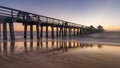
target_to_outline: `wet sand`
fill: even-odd
[[[120,32],[118,33],[113,34],[113,32],[109,32],[107,33],[102,33],[86,35],[76,36],[69,37],[65,37],[61,38],[61,37],[53,39],[51,38],[46,39],[45,37],[39,40],[33,39],[35,40],[25,40],[21,39],[23,35],[20,34],[19,38],[17,38],[15,42],[8,41],[4,41],[0,40],[0,68],[120,68],[120,47],[120,41],[119,43],[120,37]]]
[[[14,45],[9,42],[7,42],[7,46],[5,43],[1,43],[0,47],[0,68],[120,68],[120,61],[119,57],[120,57],[119,51],[120,53],[120,46],[110,45],[91,44],[85,43],[79,43],[75,41],[71,40],[73,41],[51,41],[52,40],[47,41],[43,41],[41,45],[41,40],[39,43],[35,41],[33,42],[29,42],[27,41],[25,45],[25,42],[15,42],[15,44]],[[58,47],[57,45],[56,47],[57,43],[58,42]],[[71,44],[69,43],[71,42]],[[70,45],[72,46],[69,46]]]
[[[54,56],[54,58],[52,60],[59,65],[64,66],[64,68],[120,68],[120,60],[119,59],[120,55],[111,53],[110,52],[106,52],[102,53],[101,51],[96,52],[96,48],[95,50],[91,50],[91,52],[88,48],[88,50],[86,49],[84,50],[79,50],[73,51],[69,53],[67,53],[60,55]],[[55,58],[57,59],[54,59]]]

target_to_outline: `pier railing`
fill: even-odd
[[[30,22],[29,21],[41,23],[40,22],[46,23],[50,23],[60,25],[66,26],[64,25],[75,27],[81,27],[86,28],[86,26],[74,23],[62,20],[49,17],[45,16],[32,13],[19,10],[6,7],[2,6],[0,6],[0,16],[5,17],[12,18],[16,21],[17,20],[24,21],[28,22],[26,21]],[[67,24],[66,25],[66,23],[67,23]]]
[[[50,17],[37,14],[29,12],[27,12],[19,10],[6,7],[2,6],[0,6],[0,33],[1,31],[1,22],[3,25],[3,40],[7,40],[7,24],[5,23],[9,23],[10,33],[11,40],[14,40],[15,38],[14,32],[14,28],[13,23],[22,23],[24,27],[24,38],[27,38],[27,26],[30,25],[30,39],[33,39],[33,25],[36,25],[37,38],[39,39],[39,27],[41,27],[41,34],[40,36],[42,37],[43,30],[43,26],[47,27],[46,28],[46,37],[48,37],[48,26],[50,26],[52,31],[51,30],[52,34],[51,35],[54,39],[54,28],[56,28],[56,32],[57,36],[56,34],[57,38],[58,36],[62,36],[62,37],[67,35],[68,33],[66,32],[69,32],[69,36],[71,36],[72,33],[70,32],[75,32],[73,33],[74,35],[85,34],[93,33],[97,32],[97,29],[96,28],[92,28],[88,26],[83,25],[74,23],[72,22],[62,20]]]

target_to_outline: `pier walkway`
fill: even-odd
[[[99,30],[98,29],[89,27],[90,26],[86,26],[79,24],[78,24],[71,22],[62,20],[49,17],[37,14],[32,13],[19,10],[6,7],[2,6],[0,6],[0,37],[1,35],[1,25],[2,23],[3,33],[3,40],[7,40],[7,23],[9,24],[10,38],[13,42],[15,40],[15,36],[14,25],[15,27],[14,23],[19,23],[23,24],[24,28],[24,39],[27,39],[27,36],[28,26],[30,26],[30,39],[31,39],[35,38],[33,36],[33,26],[36,26],[37,39],[40,39],[43,35],[43,27],[46,27],[46,38],[48,38],[48,29],[49,31],[48,27],[51,27],[51,36],[52,38],[57,37],[61,37],[68,36],[77,35],[86,34],[95,33]],[[54,35],[55,34],[57,35]]]

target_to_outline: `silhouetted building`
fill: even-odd
[[[89,27],[94,29],[95,27],[91,25],[91,26]]]
[[[100,25],[96,28],[98,28],[98,32],[103,32],[104,31],[103,26]]]

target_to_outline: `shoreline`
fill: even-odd
[[[109,40],[111,41],[107,40],[103,42],[101,38],[101,40],[97,39],[93,39],[93,42],[91,39],[89,40],[86,38],[82,39],[84,38],[80,39],[76,38],[77,39],[73,38],[75,39],[71,38],[72,39],[68,38],[67,39],[61,38],[53,38],[55,39],[50,38],[46,39],[47,38],[43,38],[38,40],[36,39],[25,39],[27,40],[23,39],[17,39],[14,41],[10,41],[10,39],[9,39],[6,41],[0,40],[0,43],[7,42],[38,42],[51,41],[58,41],[71,42],[76,42],[83,43],[94,44],[107,45],[115,45],[119,46],[120,44],[119,40],[118,43],[116,40],[116,43],[114,39],[113,41]]]

